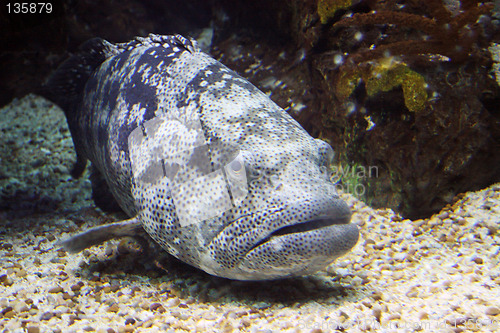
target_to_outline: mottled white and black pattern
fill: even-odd
[[[104,178],[117,202],[132,219],[90,231],[63,243],[69,250],[77,250],[102,241],[107,229],[111,238],[135,233],[139,224],[159,244],[174,256],[213,275],[242,280],[272,279],[314,273],[351,249],[358,241],[358,228],[349,223],[351,213],[347,206],[337,195],[328,173],[334,150],[326,143],[312,138],[289,115],[249,82],[198,49],[195,42],[179,36],[150,35],[124,44],[112,44],[100,39],[90,41],[54,75],[51,81],[55,91],[51,97],[65,109],[77,152],[79,165],[88,159]],[[66,84],[66,97],[57,97],[57,85]],[[73,79],[65,78],[65,73],[73,69]]]

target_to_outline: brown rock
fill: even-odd
[[[38,333],[40,332],[40,328],[37,326],[28,326],[27,329],[27,333]]]
[[[159,303],[152,303],[150,306],[150,310],[153,311],[159,311],[160,313],[164,313],[166,311],[164,307]]]
[[[47,291],[50,293],[59,293],[64,291],[62,287],[58,286],[56,286],[51,288]]]
[[[492,316],[496,316],[500,314],[500,309],[499,307],[491,306],[487,308],[485,313],[488,315]]]
[[[119,307],[117,303],[114,303],[110,305],[107,310],[109,312],[113,312],[115,313],[119,311]]]
[[[40,318],[40,320],[48,320],[50,319],[55,315],[51,312],[46,312],[42,314]]]
[[[71,286],[70,289],[73,291],[79,291],[84,285],[84,283],[80,281],[81,282],[79,282],[76,284]]]

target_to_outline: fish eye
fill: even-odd
[[[240,172],[243,167],[242,163],[240,161],[236,160],[235,160],[230,163],[231,170],[234,172]]]

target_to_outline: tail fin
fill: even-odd
[[[61,107],[65,113],[77,155],[77,160],[71,173],[74,178],[79,177],[85,169],[87,158],[84,156],[82,148],[78,142],[77,113],[78,106],[81,102],[83,91],[86,83],[94,71],[108,58],[119,53],[118,48],[114,45],[101,38],[94,38],[89,40],[81,45],[78,52],[62,63],[46,82],[41,89],[40,94]]]

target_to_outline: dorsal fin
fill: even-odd
[[[198,47],[195,40],[185,38],[179,35],[174,35],[164,36],[151,34],[147,37],[136,37],[133,41],[125,43],[113,44],[101,38],[94,38],[87,41],[80,46],[78,52],[63,62],[49,78],[41,90],[41,95],[52,101],[61,107],[64,111],[69,120],[74,117],[75,107],[81,100],[81,95],[86,83],[92,74],[106,59],[139,46],[170,44],[183,48],[192,53],[199,51]]]
[[[82,44],[79,48],[78,52],[61,64],[48,80],[46,84],[41,88],[40,94],[61,107],[65,113],[77,155],[77,160],[71,172],[73,177],[78,177],[84,172],[87,162],[87,157],[81,143],[82,138],[78,131],[78,111],[82,101],[84,89],[87,82],[94,72],[106,59],[141,46],[152,46],[156,45],[161,46],[168,44],[193,53],[200,51],[195,41],[178,35],[164,36],[151,34],[147,37],[138,37],[133,41],[126,43],[113,44],[101,38],[93,38]]]
[[[43,95],[61,107],[68,116],[75,103],[79,102],[79,98],[87,81],[97,67],[98,67],[108,58],[119,53],[118,48],[114,45],[101,38],[94,38],[87,41],[80,46],[78,52],[63,62],[49,78],[43,89]]]

